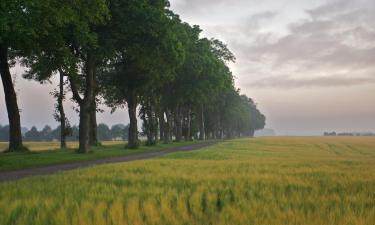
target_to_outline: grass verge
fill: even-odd
[[[104,146],[92,147],[92,152],[85,154],[79,154],[74,151],[74,149],[34,151],[30,152],[12,153],[0,153],[0,171],[7,171],[45,166],[73,162],[98,159],[111,157],[131,155],[151,151],[156,151],[181,146],[189,145],[197,142],[176,142],[169,144],[162,144],[162,143],[152,146],[141,146],[137,149],[126,149],[123,144],[111,145],[107,142]],[[28,146],[35,146],[34,149],[41,149],[37,146],[43,145],[43,149],[50,144],[47,143],[33,143]]]

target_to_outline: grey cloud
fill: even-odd
[[[292,88],[315,87],[323,87],[344,86],[348,86],[368,84],[375,84],[375,77],[347,77],[339,76],[319,77],[303,79],[296,79],[289,76],[282,76],[278,75],[280,76],[269,77],[258,80],[247,85],[248,86],[259,88],[269,87],[278,88]]]
[[[359,1],[359,5],[353,0],[351,1],[335,1],[308,11],[309,18],[288,25],[289,33],[281,37],[274,33],[265,33],[255,30],[247,32],[248,38],[244,38],[244,34],[230,37],[230,45],[236,53],[241,64],[237,70],[242,72],[241,82],[251,83],[252,86],[284,87],[309,86],[347,86],[373,83],[375,73],[368,75],[368,71],[374,71],[375,49],[375,13],[375,5],[369,1]],[[253,83],[247,81],[256,77],[272,77],[270,78],[262,78]],[[286,77],[277,78],[281,74],[291,75]],[[240,33],[243,28],[240,24],[237,28]],[[341,73],[343,76],[337,77],[332,74]],[[322,74],[327,75],[322,78]]]
[[[273,11],[264,11],[262,12],[256,13],[250,16],[248,20],[243,24],[243,28],[252,29],[259,29],[263,22],[273,19],[278,13],[279,12]]]

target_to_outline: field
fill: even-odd
[[[144,224],[200,224],[204,225],[229,224],[270,224],[274,225],[299,224],[342,224],[375,224],[375,138],[355,137],[283,138],[272,138],[243,139],[223,142],[200,151],[174,153],[162,158],[127,163],[98,166],[91,168],[61,173],[53,176],[32,178],[14,182],[0,183],[0,224],[39,224],[52,225],[71,224],[84,225],[127,224],[131,225]]]

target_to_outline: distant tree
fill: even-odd
[[[26,132],[25,136],[25,140],[28,141],[40,141],[41,139],[41,134],[34,125],[28,132]]]
[[[98,125],[97,129],[98,135],[97,135],[99,140],[102,141],[107,141],[112,140],[112,136],[110,128],[105,124],[102,123]]]
[[[53,139],[51,135],[52,133],[52,128],[50,126],[46,125],[40,132],[40,140],[45,141],[52,141]]]
[[[76,126],[72,126],[71,128],[71,132],[69,136],[67,136],[67,141],[78,141],[79,139],[79,130],[78,126],[74,125]]]
[[[0,141],[8,141],[9,139],[9,126],[7,125],[3,126],[1,126],[0,129]]]
[[[127,140],[128,138],[128,133],[129,125],[126,126],[122,124],[116,124],[111,127],[111,135],[113,140],[118,139]]]

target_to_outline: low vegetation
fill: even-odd
[[[0,171],[5,171],[28,168],[59,164],[63,163],[98,159],[119,156],[123,156],[151,151],[156,151],[179,146],[183,146],[192,144],[192,142],[184,142],[165,144],[159,144],[152,146],[147,146],[143,145],[137,149],[124,149],[124,142],[103,142],[101,146],[93,147],[91,154],[76,154],[74,150],[78,145],[78,142],[68,142],[68,146],[72,149],[62,149],[64,150],[57,149],[60,143],[54,142],[26,142],[26,146],[33,150],[30,152],[0,154]],[[4,150],[6,145],[2,146],[0,142],[0,151],[3,146]]]
[[[375,224],[375,139],[370,137],[322,137],[320,138],[266,138],[231,140],[199,151],[175,153],[162,158],[121,164],[106,165],[58,174],[53,176],[34,178],[0,184],[0,220],[5,224],[78,224],[132,224],[275,224],[341,224]]]

